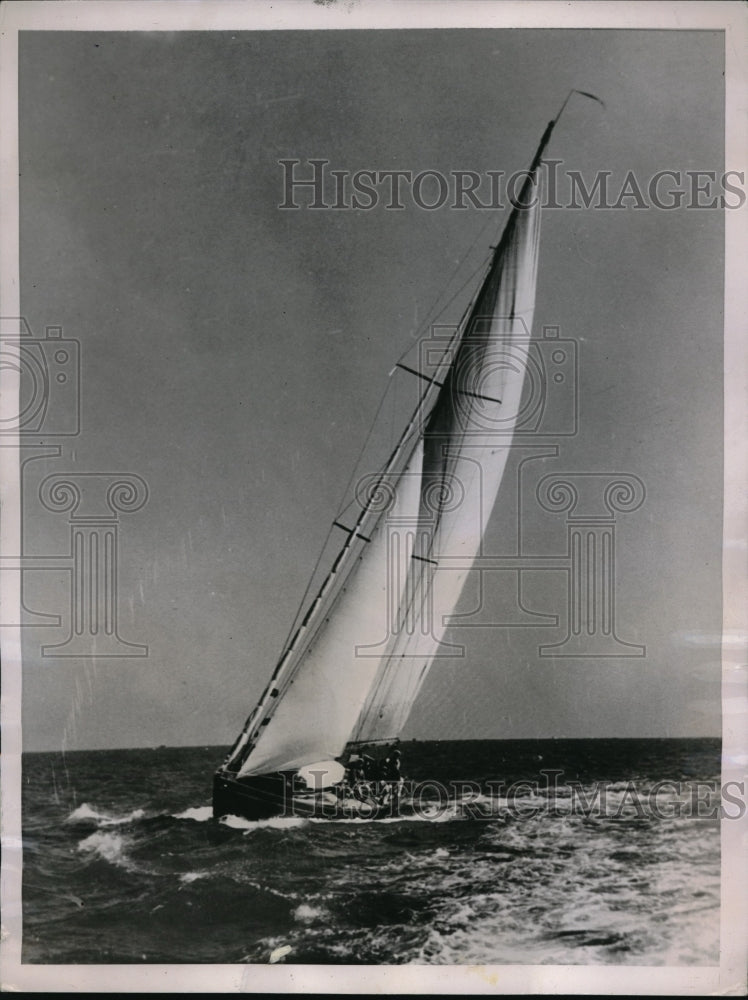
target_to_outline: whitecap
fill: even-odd
[[[180,877],[180,881],[185,884],[189,884],[197,880],[205,878],[209,876],[209,872],[188,872],[182,874]]]
[[[124,855],[125,840],[120,834],[108,832],[97,831],[78,843],[78,850],[86,853],[95,854],[115,865],[126,866],[126,859]]]
[[[72,823],[90,820],[98,822],[104,817],[90,806],[86,802],[75,809],[65,820],[66,823]]]
[[[199,822],[204,822],[209,820],[212,816],[212,806],[203,806],[201,807],[191,807],[178,814],[172,814],[172,818],[177,819],[187,819]]]
[[[65,821],[67,823],[80,823],[90,821],[96,823],[100,827],[107,827],[125,824],[141,818],[145,815],[145,811],[140,808],[120,817],[112,816],[99,812],[87,803],[85,803],[78,807],[69,815]]]
[[[281,830],[296,827],[301,827],[306,825],[310,821],[306,818],[292,817],[276,817],[260,820],[250,820],[230,814],[220,818],[220,823],[235,829],[241,829],[248,833],[258,829],[268,828]]]
[[[322,908],[312,906],[308,904],[300,904],[293,912],[293,916],[295,920],[301,923],[310,923],[323,916],[325,912]]]

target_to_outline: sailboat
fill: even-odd
[[[354,816],[378,817],[387,809],[381,798],[362,796],[349,786],[350,765],[365,749],[395,747],[418,694],[442,644],[448,616],[453,613],[481,543],[501,485],[513,434],[520,415],[535,303],[543,181],[542,158],[554,128],[573,93],[600,100],[584,91],[572,91],[544,132],[500,238],[474,296],[432,375],[400,365],[424,382],[419,400],[382,469],[368,480],[357,518],[339,525],[346,537],[327,575],[282,652],[266,688],[214,778],[213,813],[217,819],[229,814],[255,820],[281,815]]]

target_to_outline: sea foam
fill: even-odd
[[[125,839],[118,833],[97,831],[80,842],[78,846],[79,851],[96,855],[114,864],[126,866],[126,860],[124,855]]]
[[[212,816],[212,806],[202,806],[200,807],[191,807],[177,814],[173,814],[172,818],[177,819],[187,819],[199,822],[207,822]]]
[[[121,817],[111,816],[100,812],[86,803],[78,807],[66,818],[65,822],[70,824],[91,822],[100,827],[108,827],[122,825],[141,818],[145,815],[145,811],[140,807]]]

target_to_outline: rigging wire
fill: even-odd
[[[426,315],[431,318],[424,321],[417,327],[413,338],[416,343],[419,335],[438,320],[479,273],[486,270],[490,265],[491,256],[475,267],[443,306],[437,310],[437,305],[462,265],[483,235],[491,219],[488,219],[464,255],[463,262],[458,265],[432,307]],[[392,383],[388,382],[368,434],[356,460],[353,473],[349,479],[341,499],[341,505],[348,494],[353,478],[374,431],[384,401]],[[389,373],[388,380],[390,380],[402,361],[412,349],[415,344],[411,344],[402,353]],[[339,507],[336,519],[341,518],[354,502],[351,498],[345,506]],[[471,299],[455,329],[459,331],[463,321],[475,299]],[[453,336],[436,367],[438,371],[452,344]],[[395,404],[393,400],[393,421],[395,412]]]
[[[442,306],[438,305],[467,259],[494,220],[490,215],[459,261],[431,308],[427,311],[425,320],[418,325],[412,335],[413,342],[401,353],[389,374],[390,379],[398,366],[412,349],[421,335],[441,317],[478,273],[489,270],[493,257],[493,253],[472,270],[460,286]],[[341,502],[345,500],[359,464],[373,433],[390,386],[388,382],[366,439],[359,453],[352,473],[345,488]],[[575,94],[588,98],[598,103],[605,109],[605,102],[592,93],[576,88],[571,88],[552,123],[552,127],[557,124],[569,102]],[[342,517],[352,504],[352,498],[345,506],[339,507],[336,519]],[[458,332],[475,299],[471,299],[457,327]],[[455,337],[453,337],[436,367],[439,370]],[[505,224],[498,229],[500,234],[505,228]],[[329,541],[329,532],[325,544]]]
[[[445,312],[467,285],[481,269],[489,271],[498,248],[495,248],[487,267],[485,263],[476,268],[443,306],[436,310],[440,300],[445,293],[488,226],[493,220],[489,217],[458,264],[431,309],[425,315],[434,316],[418,326],[412,337],[415,342],[421,332],[434,323]],[[389,373],[388,384],[381,398],[368,434],[360,451],[352,473],[347,483],[343,499],[348,492],[362,457],[368,445],[381,414],[391,384],[390,380],[397,366],[413,347],[412,343],[401,355],[396,364]],[[332,534],[334,525],[330,525],[328,532],[296,615],[283,647],[283,652],[276,668],[276,672],[288,647],[301,614]],[[604,102],[590,92],[572,89],[567,96],[556,117],[549,125],[533,162],[533,168],[539,166],[545,145],[571,97],[576,94],[592,99],[605,108]],[[452,337],[437,366],[437,373],[441,368],[452,345],[459,336],[463,324],[473,306],[474,298],[468,304]],[[421,396],[416,413],[424,403],[433,388],[433,384]],[[250,720],[248,720],[244,731],[248,730]],[[343,510],[347,510],[351,503],[350,500]],[[430,590],[430,581],[426,588],[427,594]]]
[[[400,356],[389,373],[387,384],[381,396],[368,432],[353,465],[352,470],[344,489],[333,522],[341,519],[353,503],[353,498],[345,502],[360,464],[377,426],[392,386],[392,377],[396,370],[397,366],[410,351],[422,333],[440,318],[478,273],[488,267],[485,260],[472,271],[444,305],[439,307],[440,301],[469,256],[485,233],[493,219],[489,217],[471,243],[432,306],[426,314],[427,319],[420,324],[412,335],[414,343],[410,344]],[[294,634],[336,525],[331,523],[322,545],[306,587],[281,649],[285,650]]]
[[[466,251],[461,257],[458,263],[431,307],[426,314],[426,318],[419,324],[411,335],[413,342],[417,342],[420,335],[440,318],[466,286],[485,265],[485,260],[473,270],[461,285],[443,306],[440,306],[440,300],[448,291],[452,283],[468,258],[478,243],[483,237],[493,219],[489,216]],[[407,355],[414,345],[410,344],[398,359],[398,363]]]

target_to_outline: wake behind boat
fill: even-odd
[[[547,125],[506,225],[472,301],[431,376],[406,368],[425,382],[420,400],[383,468],[359,489],[360,513],[350,524],[335,523],[347,536],[329,572],[284,650],[258,703],[214,779],[213,816],[232,814],[254,820],[280,815],[381,818],[414,808],[404,793],[402,777],[390,770],[397,742],[442,641],[448,616],[453,614],[498,496],[522,402],[535,303],[543,180],[541,159],[570,94],[556,118]],[[382,774],[370,778],[359,772],[363,754],[381,762]]]

